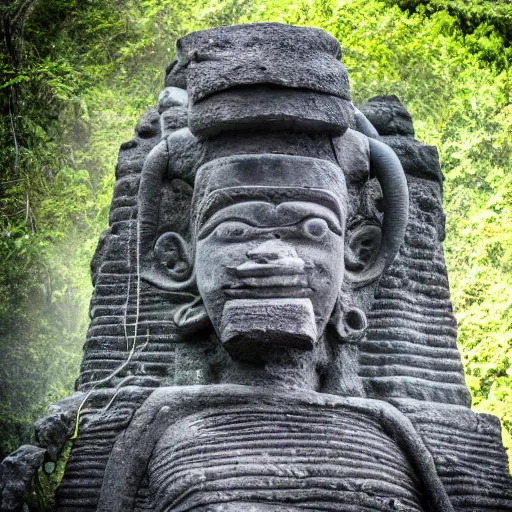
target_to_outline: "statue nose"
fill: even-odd
[[[259,281],[270,278],[273,285],[284,285],[283,276],[287,276],[284,282],[288,282],[292,275],[296,278],[303,275],[305,270],[305,263],[298,255],[294,247],[278,240],[269,240],[262,243],[255,248],[248,251],[246,254],[249,260],[236,267],[236,275],[241,278],[257,279]]]
[[[271,263],[279,260],[292,258],[297,260],[298,256],[296,250],[291,246],[280,241],[276,240],[268,240],[253,249],[249,250],[246,254],[248,258],[256,263],[265,264]]]

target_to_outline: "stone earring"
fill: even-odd
[[[365,336],[368,326],[368,322],[365,312],[359,308],[350,306],[349,307],[345,307],[338,302],[335,309],[332,319],[337,335],[337,341],[340,343],[355,343]]]
[[[341,320],[343,328],[343,341],[350,343],[358,342],[366,333],[368,326],[368,320],[363,310],[353,307],[343,311]]]

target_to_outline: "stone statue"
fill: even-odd
[[[22,451],[24,477],[45,460],[56,460],[58,441],[47,432],[62,428],[70,408],[78,413],[78,431],[57,497],[57,510],[214,512],[242,511],[511,511],[512,491],[497,418],[472,412],[456,345],[456,335],[441,244],[444,236],[444,216],[441,205],[442,177],[436,150],[415,140],[410,116],[396,97],[378,97],[357,108],[351,103],[347,72],[340,62],[340,43],[322,30],[268,23],[215,28],[190,34],[178,40],[176,59],[166,70],[165,86],[155,108],[145,113],[132,140],[121,146],[108,231],[102,236],[92,266],[95,289],[78,393],[38,426],[37,462],[25,462],[34,449]],[[3,505],[12,490],[4,484]]]

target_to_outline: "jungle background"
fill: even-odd
[[[0,458],[31,439],[33,421],[45,412],[47,404],[71,393],[78,375],[91,291],[89,264],[99,235],[106,227],[119,143],[129,139],[140,115],[154,103],[163,85],[163,68],[172,60],[174,40],[190,31],[220,25],[259,21],[275,21],[323,28],[338,38],[344,50],[343,61],[350,73],[354,104],[379,94],[396,94],[412,113],[418,140],[438,146],[445,176],[444,201],[447,217],[446,253],[455,310],[459,325],[459,344],[475,411],[497,414],[504,425],[504,442],[512,454],[512,5],[510,0],[147,0],[8,0],[0,4],[2,40],[0,44],[0,361]]]

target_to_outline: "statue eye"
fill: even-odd
[[[304,221],[302,225],[302,229],[304,234],[309,238],[315,240],[319,240],[323,239],[329,230],[329,226],[325,220],[320,218],[311,218]]]
[[[244,241],[249,240],[253,238],[257,230],[247,224],[240,222],[234,222],[225,222],[219,225],[214,231],[217,238],[222,241],[229,242],[233,242]]]

